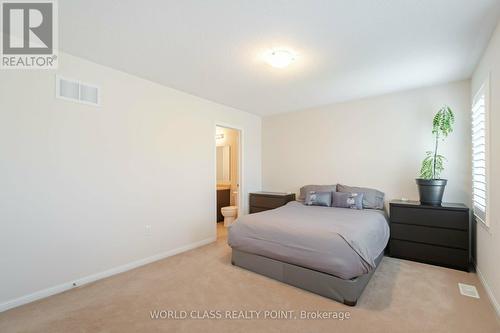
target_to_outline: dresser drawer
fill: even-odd
[[[391,207],[390,215],[391,222],[398,223],[447,228],[462,230],[468,230],[468,221],[469,219],[468,212],[460,211],[418,208],[406,207]]]
[[[459,249],[450,248],[418,243],[396,240],[391,238],[390,247],[390,252],[391,256],[406,259],[413,260],[454,268],[458,268],[464,270],[468,270],[468,264],[469,260],[468,255],[468,251]]]
[[[265,211],[272,209],[273,208],[266,208],[262,207],[250,206],[250,210],[249,213],[251,214],[260,212]]]
[[[452,229],[446,229],[414,225],[395,223],[391,223],[391,239],[404,240],[410,241],[450,247],[467,250],[469,241],[467,231]]]
[[[280,197],[278,197],[256,196],[250,196],[250,206],[254,206],[259,207],[273,209],[282,206],[287,202],[286,198]]]

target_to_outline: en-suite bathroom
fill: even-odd
[[[240,169],[240,131],[232,128],[216,126],[216,153],[217,195],[217,219],[218,225],[230,226],[238,216],[240,181],[239,177]]]

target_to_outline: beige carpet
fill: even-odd
[[[371,280],[356,307],[348,307],[333,301],[230,265],[230,250],[225,242],[225,234],[221,233],[217,242],[119,275],[5,312],[0,314],[0,332],[164,332],[168,331],[185,332],[320,332],[324,331],[351,332],[500,332],[499,322],[475,274],[462,272],[408,261],[385,258]],[[292,310],[297,319],[239,319],[210,320],[196,319],[150,319],[150,312],[155,309],[178,310],[177,314],[182,317],[182,311],[202,310],[251,310],[255,311]],[[300,311],[317,311],[348,311],[351,318],[347,320],[322,319],[310,320],[300,319]],[[460,296],[457,287],[458,281],[478,286],[481,299],[476,299]]]

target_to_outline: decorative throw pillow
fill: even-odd
[[[297,201],[305,201],[306,194],[311,191],[322,192],[335,192],[336,190],[336,185],[306,185],[300,188],[300,194]]]
[[[357,194],[363,193],[363,208],[374,209],[384,209],[384,200],[385,194],[382,192],[375,189],[360,187],[355,187],[338,184],[337,187],[337,192],[355,193],[359,193]]]
[[[333,195],[332,206],[335,207],[344,208],[359,209],[363,209],[363,201],[364,193],[356,193],[338,192],[334,192]]]
[[[325,206],[330,207],[332,202],[332,192],[331,192],[310,191],[306,193],[305,201],[304,204],[307,205],[312,206],[310,205],[319,206]]]

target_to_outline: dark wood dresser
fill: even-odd
[[[289,202],[295,200],[295,193],[265,192],[256,192],[249,194],[249,210],[250,214],[264,211],[277,208],[284,205]]]
[[[444,203],[440,206],[434,206],[422,205],[418,202],[412,201],[391,201],[390,206],[390,255],[394,257],[411,260],[468,271],[470,270],[471,231],[470,224],[469,209],[463,204]]]

